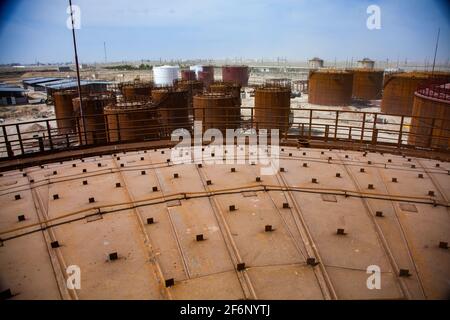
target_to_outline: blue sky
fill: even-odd
[[[81,9],[81,28],[77,33],[80,61],[85,62],[104,61],[103,41],[107,43],[108,61],[151,59],[225,58],[268,58],[285,57],[290,60],[305,60],[317,55],[327,60],[368,57],[378,60],[406,60],[423,62],[425,58],[432,61],[437,30],[441,27],[441,37],[438,60],[446,63],[450,55],[450,7],[447,1],[429,0],[233,0],[73,0]],[[0,0],[0,63],[64,62],[73,60],[71,33],[66,27],[68,0]],[[381,7],[381,30],[369,30],[366,26],[367,15],[366,10],[371,3]]]

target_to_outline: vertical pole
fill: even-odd
[[[432,69],[432,75],[434,74],[436,59],[438,47],[440,33],[440,29],[439,27],[438,31],[436,44],[435,49],[433,64]]]
[[[398,146],[401,146],[402,142],[402,132],[404,120],[404,116],[401,117],[400,127],[398,141]]]
[[[84,129],[86,130],[85,122],[84,120],[83,105],[82,100],[81,85],[79,67],[77,50],[76,41],[75,30],[73,14],[72,5],[72,0],[69,0],[70,11],[72,28],[72,34],[74,50],[76,68],[77,78],[78,89],[80,105],[80,117],[81,117]]]
[[[23,154],[25,154],[23,143],[20,130],[19,124],[16,124],[16,129],[19,142],[22,155]]]

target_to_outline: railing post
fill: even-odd
[[[50,149],[53,150],[53,143],[51,134],[51,130],[49,122],[49,120],[46,120],[46,124],[47,128],[48,136],[49,141]]]
[[[107,140],[107,142],[110,142],[111,141],[110,136],[109,126],[108,119],[108,114],[104,114],[103,116],[104,116],[105,127],[106,133],[105,131],[105,136]]]
[[[364,139],[365,124],[366,120],[366,113],[363,113],[363,118],[362,122],[361,133],[360,142],[362,143]]]
[[[311,139],[312,131],[312,121],[313,111],[314,110],[310,109],[309,122],[309,132],[308,136],[310,140]]]
[[[339,119],[339,111],[336,111],[335,125],[334,138],[335,142],[337,139],[338,123]]]
[[[8,157],[13,157],[14,155],[10,142],[9,142],[7,133],[6,128],[5,126],[2,126],[3,131],[3,135],[6,147]]]
[[[400,128],[399,133],[398,142],[398,146],[400,147],[402,143],[402,133],[404,121],[404,116],[401,116]]]
[[[38,141],[40,152],[44,152],[45,150],[44,142],[43,137],[38,137]]]
[[[329,126],[327,123],[325,126],[325,142],[328,142],[329,130]]]
[[[372,138],[372,144],[374,145],[378,144],[377,143],[378,129],[373,129]]]
[[[78,134],[79,144],[82,145],[83,143],[82,135],[81,130],[80,119],[78,118],[77,117],[76,122]]]
[[[119,113],[116,113],[116,118],[117,128],[117,132],[118,136],[117,134],[118,140],[120,143],[121,139],[120,126],[119,121]]]
[[[19,124],[16,124],[16,129],[19,142],[22,155],[23,154],[25,154],[23,143],[21,136],[20,128]]]

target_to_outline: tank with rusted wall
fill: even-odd
[[[384,74],[384,70],[362,69],[355,69],[347,71],[353,72],[353,85],[352,94],[353,98],[364,100],[372,100],[381,99],[382,95]]]
[[[408,138],[408,143],[419,147],[445,149],[450,150],[450,84],[445,87],[441,87],[443,94],[438,94],[431,88],[425,89],[425,91],[417,91],[414,96],[413,106],[410,130]]]
[[[150,98],[153,86],[153,83],[149,82],[136,82],[132,83],[126,83],[121,86],[121,91],[123,96],[125,100],[131,100],[136,98],[136,97],[140,98],[144,98],[146,97]]]
[[[353,74],[354,73],[342,70],[312,70],[309,74],[308,97],[308,102],[313,104],[335,106],[343,106],[351,104],[353,85]]]
[[[174,130],[180,128],[190,129],[189,116],[189,92],[186,90],[164,88],[166,89],[156,89],[152,91],[152,101],[158,111],[159,119],[162,126],[164,126],[165,132],[170,134]]]
[[[209,92],[214,93],[224,93],[229,94],[235,97],[235,101],[236,105],[241,106],[241,88],[240,84],[236,83],[228,82],[215,82],[211,84],[209,88]]]
[[[194,70],[181,70],[181,80],[196,80],[196,74]]]
[[[91,95],[86,95],[82,97],[83,115],[83,119],[79,117],[79,126],[80,130],[79,135],[81,139],[81,144],[100,144],[108,142],[108,130],[106,120],[104,113],[104,108],[109,105],[115,102],[115,96],[110,94],[93,94]],[[73,108],[77,117],[81,116],[79,99],[78,97],[73,99]]]
[[[109,142],[126,141],[141,141],[159,138],[160,127],[158,122],[156,109],[151,103],[142,101],[135,101],[133,102],[118,102],[105,107],[104,112],[107,117],[107,124],[109,131]]]
[[[235,129],[240,127],[240,106],[236,106],[236,99],[232,95],[224,93],[207,93],[194,96],[193,104],[194,112],[194,121],[202,121],[204,130],[215,128],[220,130],[225,137],[226,133],[226,129]]]
[[[226,82],[230,82],[237,83],[243,87],[244,87],[248,86],[249,74],[249,70],[248,66],[233,66],[227,65],[222,67],[222,81]]]
[[[203,93],[204,87],[203,82],[196,80],[180,80],[175,83],[175,88],[178,90],[184,90],[188,91],[189,113],[191,115],[193,115],[193,110],[192,112],[193,104],[193,98],[195,95]]]
[[[430,76],[430,74],[422,72],[411,72],[409,73],[399,73],[389,74],[385,76],[383,87],[383,95],[381,103],[381,112],[387,114],[393,114],[409,116],[412,114],[413,105],[415,92],[420,84],[425,82]]]
[[[209,70],[210,69],[205,70],[205,66],[203,70],[204,71],[199,71],[198,74],[198,80],[202,82],[205,88],[208,88],[210,84],[214,82],[214,75],[213,71]]]
[[[269,86],[262,86],[255,89],[254,120],[255,126],[259,129],[279,129],[281,133],[286,132],[289,128],[290,102],[291,91],[290,87],[276,86],[277,87]]]
[[[78,92],[74,90],[69,90],[65,91],[57,91],[53,93],[53,99],[55,110],[55,115],[59,134],[65,134],[69,133],[76,132],[76,125],[75,114],[72,101],[78,94]]]

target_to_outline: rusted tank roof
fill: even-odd
[[[281,151],[280,172],[273,176],[259,176],[259,164],[196,165],[192,164],[175,165],[167,161],[170,157],[170,149],[147,150],[99,156],[5,172],[0,175],[0,199],[2,208],[0,216],[0,291],[10,289],[14,299],[425,299],[446,298],[448,293],[448,273],[450,262],[448,258],[450,181],[448,177],[450,163],[376,153],[283,147]],[[67,266],[75,265],[81,268],[81,290],[66,289]],[[367,267],[377,265],[381,272],[381,289],[367,288]],[[215,150],[205,146],[203,153],[211,159]]]

